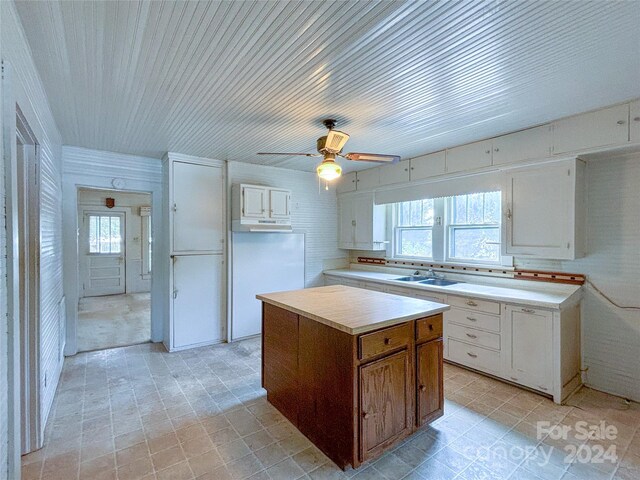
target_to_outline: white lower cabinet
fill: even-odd
[[[504,359],[504,376],[514,382],[545,392],[551,392],[553,388],[553,338],[554,334],[553,321],[553,313],[549,311],[507,305],[503,331]]]
[[[223,341],[222,315],[223,255],[187,255],[174,257],[172,277],[173,282],[172,309],[172,350],[176,350]]]

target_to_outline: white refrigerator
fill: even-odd
[[[304,288],[304,233],[274,233],[232,232],[232,263],[231,322],[230,341],[261,334],[261,302],[255,298],[256,294],[299,289]]]

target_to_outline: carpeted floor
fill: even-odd
[[[129,294],[81,298],[79,305],[77,339],[79,351],[86,351],[137,344],[150,341],[150,293],[144,293]]]

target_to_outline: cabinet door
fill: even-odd
[[[370,169],[358,171],[356,175],[357,181],[357,190],[370,190],[374,188],[379,185],[380,176],[380,172],[379,168],[372,168]]]
[[[362,249],[371,249],[373,242],[373,199],[371,195],[354,197],[353,212],[355,222],[354,241],[355,247]]]
[[[404,182],[408,182],[410,177],[409,171],[410,167],[410,163],[409,160],[379,167],[379,185],[386,185]]]
[[[267,216],[266,201],[267,189],[265,188],[249,186],[244,186],[242,189],[242,202],[243,206],[242,211],[242,216],[246,218],[266,218]]]
[[[410,160],[410,179],[413,181],[432,177],[438,175],[446,174],[446,152],[444,151],[434,153],[414,158]]]
[[[492,162],[492,140],[486,140],[453,148],[446,151],[446,167],[448,173],[477,169],[483,167],[491,166]]]
[[[637,101],[630,104],[630,141],[636,143],[640,143],[640,101]]]
[[[173,226],[172,230],[173,244],[173,252],[223,252],[225,234],[224,227],[224,217],[226,209],[224,202],[224,180],[222,167],[201,165],[179,162],[174,162],[172,175],[173,191],[173,206],[172,210]]]
[[[552,148],[552,129],[550,125],[540,126],[493,139],[493,165],[499,165],[512,163],[532,159],[550,157]]]
[[[269,216],[272,218],[286,218],[290,216],[290,191],[284,190],[269,189]]]
[[[354,197],[340,198],[338,202],[339,220],[339,248],[349,249],[354,247],[354,230],[355,226],[354,211]]]
[[[575,198],[574,196],[576,163],[573,161],[527,169],[524,169],[510,173],[506,195],[505,221],[506,225],[506,235],[505,250],[507,255],[529,255],[545,258],[565,259],[573,257],[574,253]]]
[[[404,351],[360,367],[360,440],[362,461],[375,456],[377,447],[383,447],[388,442],[411,430],[411,418],[410,413],[411,407],[409,358],[408,351]]]
[[[173,341],[172,348],[181,348],[201,344],[214,343],[223,339],[223,330],[222,303],[223,294],[222,289],[223,255],[187,255],[174,257],[173,268],[173,293],[172,297],[173,315]]]
[[[505,337],[506,345],[505,359],[506,367],[504,372],[505,378],[538,390],[551,392],[553,385],[553,312],[512,306],[506,306],[507,319],[503,333]]]
[[[444,406],[443,375],[442,363],[443,359],[443,342],[441,339],[428,342],[418,346],[416,359],[417,371],[416,381],[417,389],[417,425],[420,426],[433,420],[443,414]]]
[[[553,140],[553,153],[558,154],[603,146],[625,144],[629,139],[629,127],[628,123],[629,105],[626,104],[607,108],[561,120],[554,123]]]
[[[344,193],[354,191],[356,190],[356,172],[352,172],[341,176],[337,181],[336,186],[336,193]]]

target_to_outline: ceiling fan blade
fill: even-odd
[[[392,155],[369,153],[362,153],[352,152],[345,155],[343,157],[353,161],[363,161],[383,163],[397,163],[401,157],[396,155]]]
[[[313,157],[322,156],[321,154],[301,153],[291,153],[271,152],[258,152],[257,155],[264,155],[285,156],[302,156]]]

